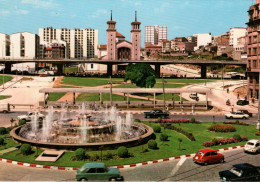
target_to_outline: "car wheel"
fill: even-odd
[[[116,181],[116,178],[113,177],[108,180],[110,181]]]
[[[3,110],[3,114],[4,112],[5,114],[9,112],[7,110]]]
[[[41,117],[40,116],[39,121],[42,121],[44,119]]]
[[[221,180],[223,182],[227,182],[227,180],[224,176]]]
[[[233,119],[232,115],[231,117],[230,115],[230,119]]]
[[[246,119],[246,117],[242,117],[242,119]]]
[[[83,179],[80,179],[80,181],[89,181],[85,178],[81,178]]]
[[[220,159],[219,163],[220,161],[220,163],[224,163],[224,159],[222,159],[224,158]]]
[[[204,165],[207,166],[208,164],[207,160],[205,163],[204,161]]]

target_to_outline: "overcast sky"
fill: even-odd
[[[106,23],[110,18],[110,10],[113,10],[113,18],[117,23],[116,25],[117,31],[124,35],[130,41],[130,24],[134,19],[134,11],[138,11],[138,19],[141,23],[142,37],[142,47],[144,40],[144,26],[158,25],[168,27],[168,39],[170,40],[176,37],[192,35],[198,33],[205,33],[210,32],[214,35],[219,35],[225,33],[232,27],[246,27],[245,23],[249,20],[247,11],[255,0],[0,0],[0,32],[8,34],[27,31],[34,33],[38,33],[38,28],[43,28],[51,26],[54,28],[91,28],[99,30],[99,44],[106,44]]]

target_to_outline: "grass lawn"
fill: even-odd
[[[6,138],[5,141],[5,145],[4,146],[0,146],[0,150],[3,150],[7,148],[18,146],[20,144],[17,144],[14,140],[10,138]],[[6,135],[0,135],[0,138],[3,138],[11,136],[8,134],[4,134]]]
[[[257,131],[254,126],[250,126],[234,125],[238,131],[230,133],[221,133],[209,132],[206,128],[213,123],[203,123],[199,124],[173,124],[184,129],[192,133],[195,137],[196,141],[191,141],[183,135],[171,130],[165,129],[167,130],[162,129],[161,133],[157,133],[155,133],[156,137],[156,141],[158,145],[158,149],[156,150],[149,149],[149,151],[141,154],[142,146],[138,146],[129,148],[128,149],[132,157],[127,158],[123,159],[116,157],[112,160],[103,160],[108,166],[112,166],[119,165],[136,163],[141,162],[182,155],[187,154],[196,153],[199,149],[206,148],[201,144],[206,141],[211,141],[213,138],[218,137],[230,138],[235,134],[240,134],[241,136],[245,136],[249,139],[255,138],[256,139],[260,139],[260,136],[256,136],[255,133]],[[78,167],[82,165],[86,162],[94,162],[89,160],[81,161],[72,161],[70,160],[74,153],[75,152],[66,152],[58,161],[54,163],[48,162],[36,162],[39,164],[48,165],[67,166]],[[17,161],[21,161],[25,162],[34,163],[35,153],[26,157],[19,156],[19,151],[15,151],[5,155],[2,157],[4,158]],[[244,142],[222,145],[211,147],[216,149],[234,146],[244,145],[246,143]],[[160,141],[159,137],[162,132],[169,136],[169,141],[164,142]],[[91,156],[98,155],[100,156],[100,151],[87,151],[86,153]],[[113,150],[109,150],[103,151],[103,155],[110,152],[117,155],[117,149]],[[179,151],[179,145],[178,138],[182,138],[181,149]],[[154,123],[150,123],[151,126],[159,125],[160,124]],[[143,144],[143,148],[147,148],[147,144]],[[144,123],[149,125],[149,121]],[[100,160],[97,161],[100,162]]]
[[[64,69],[64,73],[78,72],[78,68],[76,67],[65,67]]]
[[[60,99],[60,98],[66,94],[67,93],[49,93],[48,101],[56,101]]]
[[[4,95],[0,95],[0,100],[6,99],[11,97],[12,96]]]
[[[93,93],[83,93],[79,95],[76,99],[76,101],[99,101],[99,94]],[[115,101],[124,101],[124,96],[113,94],[112,95],[112,100]],[[110,101],[110,94],[108,93],[103,93],[102,96],[102,100],[105,101]],[[129,101],[143,101],[142,99],[138,99],[129,97]],[[127,97],[125,97],[125,102],[127,99]]]
[[[68,84],[72,85],[81,86],[93,87],[97,86],[104,85],[108,84],[109,80],[109,78],[87,78],[71,77],[64,77],[62,81],[62,84]],[[112,82],[115,83],[119,83],[123,82],[123,78],[112,78]]]
[[[8,82],[8,81],[12,80],[12,77],[10,76],[6,76],[5,74],[4,79],[4,83]],[[0,85],[4,84],[3,83],[3,75],[0,75]]]

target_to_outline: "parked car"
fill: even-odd
[[[224,162],[224,155],[219,153],[215,150],[207,148],[206,149],[202,149],[197,152],[193,158],[193,161],[196,163],[198,163],[206,165],[210,163]]]
[[[247,163],[240,163],[242,164],[237,164],[233,165],[233,166],[230,170],[220,171],[219,173],[219,177],[221,180],[222,181],[259,181],[260,179],[260,168],[259,166],[255,166]]]
[[[37,116],[38,120],[42,121],[45,117],[46,116],[36,111],[31,111],[33,112],[27,112],[27,114],[25,115],[21,115],[16,118],[19,120],[31,121],[34,116]]]
[[[191,93],[189,96],[190,98],[194,100],[199,101],[199,97],[198,97],[197,93]]]
[[[79,181],[84,181],[91,180],[89,181],[96,180],[101,180],[112,181],[123,180],[123,178],[120,174],[120,173],[119,169],[115,168],[110,168],[106,167],[104,163],[85,163],[82,167],[77,170],[76,175],[76,180]]]
[[[249,140],[246,144],[244,148],[244,152],[253,153],[260,153],[260,140],[252,139],[253,140]]]
[[[253,116],[251,115],[254,115],[247,110],[237,110],[237,112],[241,112],[245,114],[248,114],[250,118],[251,117]]]
[[[157,117],[165,118],[169,117],[169,114],[165,112],[164,112],[161,110],[153,110],[149,112],[144,112],[145,118],[159,118]]]
[[[241,106],[245,105],[248,105],[249,103],[249,101],[243,99],[239,99],[237,102],[237,105],[243,105]]]
[[[228,119],[248,119],[249,117],[249,115],[247,114],[245,114],[241,112],[231,112],[227,114],[225,114],[225,118]]]

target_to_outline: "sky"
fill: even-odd
[[[255,0],[0,0],[0,32],[8,34],[27,31],[33,33],[38,33],[38,28],[44,28],[48,27],[59,28],[90,28],[99,30],[99,44],[106,44],[106,23],[110,18],[110,10],[113,10],[113,20],[117,22],[116,27],[118,31],[126,37],[126,40],[130,40],[131,21],[134,21],[135,11],[137,11],[138,21],[141,21],[141,32],[142,46],[144,46],[144,34],[145,26],[159,25],[168,27],[168,41],[176,37],[187,36],[199,33],[212,33],[212,35],[220,35],[228,31],[232,27],[245,27],[248,20],[248,10]]]

